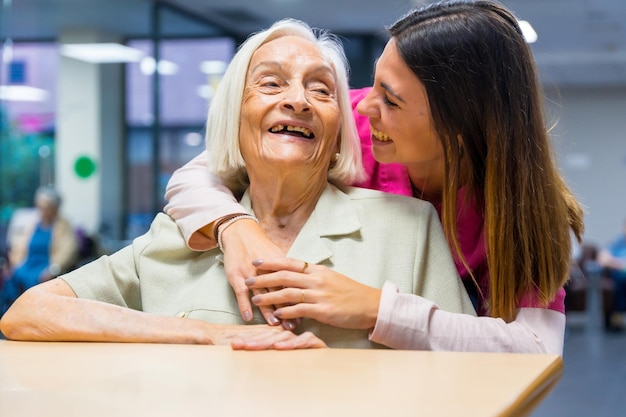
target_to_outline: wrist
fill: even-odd
[[[367,322],[366,328],[370,329],[374,328],[378,319],[380,304],[382,293],[381,289],[372,288],[371,298],[370,305],[371,306],[369,310],[366,314],[366,318]]]
[[[240,216],[245,216],[249,214],[245,213],[233,213],[224,216],[218,219],[206,227],[202,229],[204,233],[210,232],[210,236],[214,238],[215,241],[218,241],[219,234],[220,230],[225,224],[229,222],[233,219]],[[205,232],[204,229],[208,229]]]
[[[241,214],[230,219],[220,225],[217,231],[216,236],[217,243],[220,249],[224,253],[224,247],[223,236],[224,232],[236,223],[242,226],[246,229],[250,226],[250,220],[258,225],[258,220],[254,216],[246,214]],[[242,220],[245,223],[241,223]]]

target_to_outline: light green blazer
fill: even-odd
[[[420,295],[437,303],[440,308],[452,312],[475,313],[454,265],[435,210],[429,203],[416,199],[371,190],[347,187],[342,190],[329,184],[322,194],[314,211],[293,243],[288,256],[316,264],[325,265],[362,283],[379,288],[387,281],[394,283],[402,292]],[[217,248],[203,252],[190,251],[174,220],[162,213],[156,216],[148,232],[134,240],[131,245],[109,256],[105,256],[62,277],[81,298],[93,299],[155,314],[169,316],[179,315],[220,324],[245,324],[240,317],[235,296],[226,278],[221,251]],[[306,319],[298,326],[297,332],[312,331],[332,347],[368,348],[381,346],[369,341],[367,330],[349,330],[336,328]],[[247,192],[241,204],[249,209],[251,204]],[[265,323],[257,310],[253,323]]]

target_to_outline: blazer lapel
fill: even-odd
[[[312,264],[320,264],[334,255],[334,240],[329,238],[345,236],[359,232],[361,225],[358,213],[348,196],[333,185],[327,184],[311,216],[305,224],[292,245],[287,256],[306,261]],[[251,204],[247,191],[240,203],[251,212]]]

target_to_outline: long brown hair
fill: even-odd
[[[443,143],[446,181],[442,194],[442,224],[452,247],[464,262],[457,235],[456,207],[458,189],[465,184],[471,197],[483,205],[488,267],[490,276],[488,306],[490,315],[512,321],[519,299],[529,293],[537,293],[541,304],[547,305],[567,280],[571,248],[571,230],[580,242],[584,228],[582,208],[568,188],[557,167],[543,113],[543,96],[532,54],[513,15],[499,4],[491,1],[445,1],[414,10],[389,28],[390,35],[395,38],[400,55],[425,86],[434,124]]]

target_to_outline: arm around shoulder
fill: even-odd
[[[208,170],[207,163],[207,152],[205,151],[174,172],[167,185],[165,197],[168,202],[164,209],[177,223],[182,232],[189,247],[194,250],[208,250],[217,244],[211,233],[203,233],[203,229],[221,217],[234,213],[242,213],[246,211],[237,201],[230,190],[224,185],[219,177]]]

